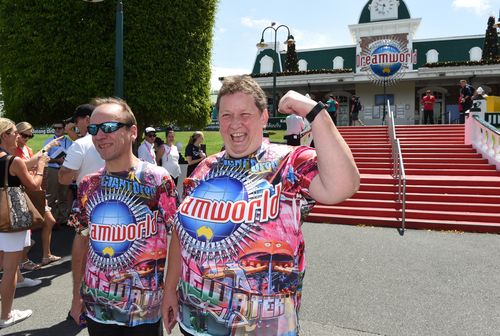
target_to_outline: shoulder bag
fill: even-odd
[[[41,226],[43,222],[43,216],[40,214],[26,194],[23,187],[19,186],[13,187],[9,187],[8,182],[8,168],[14,157],[8,154],[5,161],[5,166],[4,183],[0,190],[0,232],[16,232],[30,229],[33,225],[37,226]]]

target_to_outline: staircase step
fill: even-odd
[[[461,221],[424,220],[416,219],[406,219],[405,224],[405,228],[411,229],[451,230],[484,233],[500,233],[500,225],[488,223],[484,223]],[[360,225],[369,226],[392,227],[397,228],[401,227],[400,218],[379,218],[371,216],[364,216],[354,215],[350,216],[321,214],[309,214],[306,220],[312,222],[337,224]]]
[[[405,169],[406,174],[413,175],[431,175],[454,176],[471,176],[471,171],[465,169],[459,170],[461,169],[441,169],[443,170],[435,169],[434,171],[430,171],[427,169]],[[479,170],[472,173],[476,176],[500,176],[500,171],[492,170]]]
[[[434,141],[432,143],[412,142],[401,142],[400,140],[400,144],[401,148],[416,148],[414,147],[423,148],[433,148],[437,147],[456,148],[466,148],[473,149],[472,145],[468,145],[463,143],[463,141],[454,141],[440,142],[438,146]]]
[[[425,201],[408,201],[406,204],[406,209],[411,210],[425,210],[449,212],[469,212],[492,213],[500,213],[500,204],[472,203],[435,202]],[[345,207],[376,208],[401,209],[401,205],[393,200],[377,200],[355,199],[349,199],[345,201],[335,205],[340,207],[347,206]],[[314,208],[314,212],[321,212],[328,213],[328,205],[317,204]]]
[[[483,170],[487,171],[492,170],[496,171],[496,167],[488,164],[470,164],[448,163],[413,163],[404,161],[405,166],[405,170],[418,169],[441,170],[445,169],[464,170],[468,170],[469,176],[472,172],[474,175],[476,171]]]
[[[440,154],[463,153],[477,153],[474,149],[470,148],[444,148],[440,147],[428,148],[422,149],[424,148],[406,147],[401,149],[404,158],[406,154],[412,154],[416,153],[424,155],[432,153],[435,154],[440,153]]]
[[[432,185],[406,185],[406,193],[438,194],[443,195],[453,195],[458,194],[475,196],[478,195],[487,195],[500,196],[500,188],[498,187],[465,186],[454,186]],[[364,184],[364,183],[360,185],[360,191],[394,192],[397,192],[397,185]]]
[[[446,195],[430,193],[408,193],[407,191],[406,198],[407,201],[428,201],[435,202],[478,203],[500,204],[500,196],[492,195],[481,195],[459,194],[454,194]],[[372,191],[364,191],[359,191],[350,198],[363,199],[396,200],[397,196],[394,192]]]
[[[477,153],[478,152],[460,153],[421,153],[416,152],[412,153],[404,153],[403,156],[403,160],[407,158],[442,158],[446,159],[451,158],[482,158],[481,154]]]
[[[440,220],[452,221],[459,219],[464,221],[488,223],[496,224],[500,226],[500,218],[497,214],[472,212],[435,211],[427,210],[423,211],[419,210],[406,209],[406,219],[413,219]],[[338,206],[334,205],[326,208],[321,208],[321,214],[340,215],[347,215],[354,214],[364,216],[373,216],[387,218],[396,218],[400,216],[401,211],[396,209],[372,208]],[[319,213],[313,207],[312,213]]]
[[[444,158],[433,157],[427,158],[404,158],[404,164],[406,165],[412,163],[438,163],[447,164],[445,163],[454,164],[488,164],[488,160],[481,158],[448,158],[444,159]]]

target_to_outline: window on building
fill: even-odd
[[[333,69],[343,69],[344,67],[344,59],[342,57],[338,56],[334,58],[333,63]]]
[[[426,54],[426,63],[436,63],[438,62],[439,54],[437,50],[433,49],[429,50],[428,50]]]
[[[482,49],[479,47],[474,47],[470,49],[469,53],[470,57],[470,61],[480,61],[482,57]]]
[[[394,94],[385,94],[387,95],[381,94],[376,94],[375,97],[375,104],[376,106],[380,106],[384,105],[384,101],[390,100],[389,101],[391,106],[395,105],[394,104]]]
[[[260,61],[260,73],[266,73],[273,72],[273,65],[274,61],[272,57],[265,55],[267,56],[262,57]]]
[[[301,60],[298,61],[298,65],[299,71],[307,71],[307,68],[308,64],[306,60],[301,59]]]

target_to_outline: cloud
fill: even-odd
[[[220,67],[212,66],[211,83],[211,89],[213,90],[217,90],[221,87],[221,83],[218,78],[221,77],[233,75],[238,75],[249,74],[251,73],[251,69],[238,68],[234,68]]]
[[[251,28],[258,28],[262,29],[271,24],[272,20],[266,19],[253,19],[249,17],[242,17],[240,21],[243,26]]]
[[[452,5],[455,8],[462,10],[471,10],[477,15],[481,16],[492,12],[492,7],[491,0],[477,0],[473,1],[469,0],[453,0]],[[464,14],[468,14],[465,11]]]
[[[292,33],[296,42],[297,49],[305,49],[327,47],[331,47],[335,41],[332,41],[331,35],[315,32],[295,29],[292,32]]]
[[[310,31],[297,29],[291,29],[291,34],[293,35],[297,45],[297,48],[304,49],[326,47],[328,47],[332,45],[331,35],[323,33],[314,32]],[[282,24],[282,23],[270,20],[271,19],[253,19],[249,17],[242,17],[240,21],[242,25],[249,28],[262,29],[269,26],[274,22],[275,22],[275,27],[277,27]],[[286,38],[286,29],[283,28],[278,31],[278,42],[284,42]],[[267,35],[267,32],[265,38],[268,43],[274,38],[270,38],[271,34]]]

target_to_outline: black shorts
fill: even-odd
[[[87,317],[87,325],[88,331],[90,336],[143,336],[147,335],[156,336],[162,336],[163,334],[162,320],[159,320],[158,322],[150,324],[144,324],[133,327],[122,326],[114,324],[105,324],[99,323]]]

